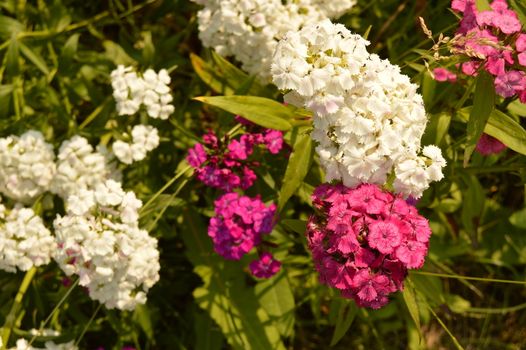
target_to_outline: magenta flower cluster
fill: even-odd
[[[494,0],[491,4],[491,10],[483,11],[478,11],[474,0],[452,0],[452,9],[463,14],[457,33],[465,37],[461,45],[456,47],[456,51],[463,52],[471,59],[457,66],[463,74],[470,76],[476,75],[479,70],[483,69],[493,76],[496,92],[504,98],[518,96],[521,102],[526,103],[526,75],[524,71],[526,64],[526,35],[522,30],[521,24],[516,13],[508,7],[506,0]],[[437,68],[434,70],[435,80],[455,82],[458,75],[444,68]]]
[[[352,189],[339,184],[323,184],[315,189],[312,198],[317,214],[310,217],[307,226],[307,239],[321,282],[340,290],[343,296],[354,299],[359,306],[377,309],[388,303],[388,295],[403,288],[403,282],[408,270],[422,267],[427,252],[431,231],[427,220],[418,214],[417,209],[400,197],[381,190],[377,185],[364,184]]]
[[[214,250],[223,257],[230,260],[238,260],[253,248],[261,243],[262,235],[270,233],[273,227],[273,220],[276,208],[273,203],[268,207],[258,198],[251,198],[247,196],[243,196],[233,192],[224,194],[215,201],[215,216],[211,218],[208,230],[208,235],[212,238],[214,245]]]
[[[194,168],[197,178],[207,186],[223,190],[228,192],[238,188],[245,190],[252,186],[257,178],[255,172],[251,169],[259,164],[249,159],[257,145],[263,145],[271,154],[277,154],[281,150],[283,143],[283,136],[281,132],[275,130],[267,129],[261,133],[247,133],[242,135],[237,139],[229,140],[229,143],[227,139],[219,140],[215,134],[211,131],[203,137],[204,145],[199,143],[189,150],[187,158],[188,163]]]
[[[274,203],[266,207],[259,197],[253,198],[232,191],[238,189],[245,190],[252,186],[257,177],[253,169],[260,163],[250,159],[258,145],[272,154],[278,154],[284,145],[282,132],[268,128],[258,133],[259,127],[245,119],[237,116],[236,121],[243,125],[250,131],[234,139],[224,138],[220,140],[212,131],[203,136],[203,144],[198,143],[188,151],[187,162],[194,168],[197,178],[206,185],[226,192],[215,201],[215,216],[210,219],[208,234],[212,239],[215,251],[226,259],[233,260],[239,260],[255,247],[262,243],[262,236],[271,232],[273,228],[276,208]],[[268,252],[261,252],[259,259],[252,262],[249,267],[250,272],[257,278],[268,278],[280,271],[281,263],[273,258],[272,254]]]

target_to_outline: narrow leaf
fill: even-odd
[[[467,142],[464,154],[464,167],[466,167],[478,141],[484,130],[486,124],[495,106],[495,90],[492,77],[487,72],[482,72],[477,76],[474,100],[474,104],[470,114],[469,120],[467,126]]]
[[[489,119],[484,132],[497,139],[513,150],[526,156],[526,131],[520,124],[510,117],[502,112],[497,110],[494,110]]]
[[[16,36],[17,33],[21,32],[25,29],[24,28],[23,24],[12,18],[5,16],[1,16],[0,14],[0,38],[5,39],[7,39],[11,37]]]
[[[208,63],[203,60],[198,56],[192,53],[190,55],[190,60],[194,70],[204,83],[208,85],[211,89],[218,93],[225,95],[233,95],[236,89],[232,86]]]
[[[292,124],[287,120],[295,116],[291,111],[280,103],[273,100],[261,97],[251,96],[233,96],[222,96],[208,97],[206,96],[196,97],[195,100],[217,107],[234,114],[239,115],[263,127],[273,129],[286,131],[290,129]]]
[[[14,76],[19,75],[20,71],[19,58],[19,43],[14,36],[11,40],[7,50],[6,57],[6,71],[10,76]]]
[[[288,219],[284,219],[286,220],[280,220],[280,224],[284,226],[286,228],[291,230],[292,231],[301,235],[304,235],[306,231],[306,221],[300,220]]]
[[[343,307],[339,310],[335,328],[331,341],[330,346],[336,345],[346,333],[352,324],[358,312],[358,308],[354,302],[349,302]]]
[[[476,6],[478,11],[488,11],[493,9],[491,7],[488,0],[475,0]]]
[[[421,328],[420,323],[420,315],[417,302],[416,301],[416,297],[413,284],[411,283],[410,279],[407,279],[407,282],[402,293],[403,298],[410,314],[415,324],[417,331],[421,337],[420,328]]]
[[[305,177],[309,171],[313,156],[313,144],[310,135],[303,129],[295,130],[298,134],[296,138],[283,180],[283,184],[279,193],[278,211],[282,210],[284,206],[290,198],[297,190]]]
[[[21,42],[20,41],[19,46],[20,50],[22,54],[38,68],[46,77],[50,75],[50,72],[45,61],[40,54],[37,53]]]

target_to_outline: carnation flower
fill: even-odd
[[[210,223],[208,229],[208,234],[212,239],[214,243],[214,250],[223,257],[230,260],[238,260],[261,242],[262,235],[270,233],[273,227],[273,220],[276,209],[274,203],[267,207],[259,198],[251,198],[247,196],[241,196],[236,193],[227,193],[219,197],[215,202],[215,216],[210,219]]]
[[[31,130],[24,133],[19,137],[13,135],[0,139],[0,192],[13,199],[27,204],[32,202],[35,198],[44,192],[49,190],[51,182],[55,174],[56,168],[54,161],[55,157],[52,145],[46,142],[42,134],[39,131]]]
[[[507,148],[504,144],[495,138],[484,133],[483,133],[476,145],[476,151],[484,156],[501,153],[503,151]]]
[[[269,278],[275,275],[279,271],[281,267],[281,263],[273,257],[271,253],[265,252],[264,251],[258,259],[251,262],[249,266],[250,271],[255,277],[260,278]]]
[[[260,133],[247,133],[242,135],[237,139],[232,139],[228,144],[226,138],[220,142],[213,132],[209,132],[203,139],[207,149],[201,144],[197,144],[189,150],[187,158],[188,163],[195,169],[195,174],[199,180],[208,186],[226,191],[231,191],[236,188],[246,189],[252,186],[256,179],[256,175],[252,169],[259,164],[255,161],[249,159],[257,145],[263,145],[268,149],[270,153],[275,154],[279,152],[283,145],[283,132],[267,129]]]
[[[116,169],[111,154],[104,147],[100,146],[95,150],[84,137],[76,135],[70,139],[63,142],[59,149],[56,174],[51,184],[51,191],[59,195],[65,200],[72,193],[82,189],[87,189],[91,190],[108,179],[120,180],[121,174]]]
[[[138,219],[138,211],[142,205],[133,192],[125,192],[119,183],[112,180],[108,180],[103,183],[98,184],[94,190],[80,190],[69,197],[66,203],[67,215],[55,218],[54,225],[58,247],[53,257],[67,276],[78,275],[80,285],[86,287],[91,298],[102,303],[108,308],[116,308],[124,310],[132,310],[139,304],[146,303],[146,293],[159,280],[159,253],[157,249],[157,240],[149,236],[147,232],[139,228]]]
[[[407,203],[401,197],[381,190],[377,185],[363,184],[355,188],[349,188],[342,185],[324,184],[316,188],[312,196],[313,203],[318,212],[309,219],[306,233],[308,242],[321,282],[341,291],[342,296],[354,299],[359,306],[377,309],[385,305],[390,294],[403,288],[403,282],[408,270],[422,267],[428,248],[429,239],[431,232],[427,220],[419,215],[415,207]]]
[[[120,140],[115,141],[112,146],[112,150],[116,157],[123,163],[128,164],[145,159],[147,153],[156,148],[159,144],[158,130],[154,127],[147,125],[137,125],[133,127],[131,134],[132,138],[131,142],[124,142]]]
[[[149,116],[156,119],[167,119],[174,111],[174,107],[171,103],[173,99],[169,86],[171,79],[166,70],[162,69],[157,73],[151,69],[146,70],[141,76],[130,67],[119,65],[116,69],[111,72],[111,77],[114,97],[117,105],[117,111],[119,115],[132,115],[138,112],[141,106],[144,105]]]
[[[20,205],[16,205],[13,209],[9,209],[0,203],[0,269],[14,273],[18,269],[25,272],[34,266],[41,266],[49,263],[56,248],[55,240],[51,233],[45,226],[41,218],[30,208],[25,208]]]
[[[284,100],[299,107],[310,109],[314,113],[312,138],[318,143],[316,150],[326,174],[326,181],[339,180],[351,188],[361,183],[384,184],[391,175],[395,178],[395,190],[404,195],[419,198],[431,182],[441,179],[445,159],[440,155],[434,155],[431,159],[421,152],[421,140],[427,121],[422,96],[417,93],[417,86],[411,83],[408,77],[400,73],[400,68],[367,52],[368,41],[346,29],[343,25],[325,20],[316,24],[306,26],[296,32],[288,32],[278,45],[273,59],[272,72],[275,84],[286,92]]]
[[[341,0],[333,1],[311,0],[288,0],[283,2],[279,0],[212,0],[208,1],[198,0],[192,1],[205,6],[198,13],[198,20],[199,36],[204,46],[212,48],[222,56],[232,56],[242,64],[242,68],[249,73],[256,76],[264,83],[268,83],[270,79],[270,70],[271,58],[278,40],[287,32],[291,30],[297,30],[309,23],[313,23],[328,17],[335,18],[340,16],[346,12],[355,4],[357,0]]]

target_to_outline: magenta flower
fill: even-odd
[[[495,138],[491,136],[484,133],[478,141],[476,147],[476,151],[482,155],[486,156],[499,153],[503,151],[507,148],[504,144]]]
[[[450,82],[455,82],[457,78],[455,74],[444,68],[435,68],[433,71],[434,78],[436,81],[443,82],[449,81]]]
[[[517,93],[523,90],[526,84],[526,80],[524,72],[518,71],[509,71],[505,73],[500,75],[495,78],[495,86],[496,92],[500,95],[504,97],[512,97]]]
[[[407,273],[407,269],[421,267],[426,256],[431,232],[427,220],[418,214],[417,209],[402,198],[381,190],[377,185],[363,184],[352,189],[339,184],[324,184],[315,189],[311,199],[319,212],[309,218],[306,234],[316,269],[319,273],[320,282],[340,290],[343,296],[354,299],[360,307],[380,308],[388,302],[388,295],[403,288],[403,281]]]
[[[281,263],[273,257],[271,253],[265,252],[261,254],[260,259],[252,261],[249,265],[250,272],[257,278],[269,278],[275,275],[279,271],[281,267]]]
[[[271,232],[274,224],[274,217],[276,206],[273,204],[267,207],[259,198],[252,198],[234,193],[227,193],[219,197],[215,202],[215,211],[216,215],[210,219],[208,230],[208,235],[212,238],[214,245],[214,250],[223,257],[230,260],[238,260],[261,242],[261,238],[263,234],[267,234]]]

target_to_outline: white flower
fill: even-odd
[[[129,143],[119,140],[115,141],[112,146],[113,151],[116,157],[122,162],[129,165],[135,161],[143,160],[149,152],[156,148],[159,144],[158,130],[152,126],[146,125],[135,125],[132,130],[132,141]]]
[[[56,168],[54,161],[55,157],[52,145],[45,142],[43,135],[38,131],[30,130],[19,136],[11,136],[0,139],[0,192],[13,199],[27,204],[31,203],[34,199],[45,191],[49,190],[51,182],[55,174]]]
[[[98,184],[103,182],[108,179],[120,180],[121,174],[116,169],[112,155],[103,147],[99,147],[95,151],[86,139],[77,135],[63,142],[59,149],[56,175],[51,184],[51,191],[59,195],[65,200],[71,194],[81,189],[94,189]]]
[[[333,24],[328,19],[315,24],[304,26],[301,30],[288,32],[278,44],[273,59],[271,69],[276,85],[285,91],[285,101],[299,107],[310,109],[314,113],[313,120],[314,129],[311,136],[319,144],[316,148],[322,166],[325,170],[327,181],[340,180],[347,186],[352,187],[360,183],[373,183],[383,185],[391,175],[395,177],[394,184],[395,191],[406,196],[420,197],[431,181],[441,180],[445,160],[436,146],[428,146],[421,150],[421,140],[427,121],[422,97],[417,93],[417,86],[411,83],[408,77],[402,74],[399,68],[373,54],[369,54],[366,48],[369,43],[360,36],[353,34],[340,24]]]
[[[166,119],[174,112],[174,106],[170,104],[173,100],[169,86],[171,79],[166,70],[162,68],[157,74],[152,68],[145,71],[142,77],[134,71],[132,67],[126,67],[119,65],[110,75],[112,81],[113,95],[116,101],[117,111],[119,115],[132,115],[138,112],[141,106],[144,105],[149,116],[153,118]]]
[[[26,271],[35,266],[40,266],[48,264],[56,247],[55,241],[49,230],[45,227],[41,218],[35,214],[31,208],[25,208],[19,205],[12,209],[7,209],[4,205],[0,204],[0,269],[10,272],[16,272],[17,268],[22,271]]]
[[[74,340],[67,343],[57,344],[52,341],[45,342],[45,348],[37,348],[29,344],[28,340],[20,338],[16,342],[16,347],[7,349],[10,350],[78,350],[78,347],[74,345]],[[1,347],[1,340],[0,345]]]
[[[138,212],[142,205],[133,192],[124,192],[119,182],[108,180],[91,191],[96,204],[80,216],[77,210],[73,210],[71,199],[76,198],[72,195],[66,203],[67,215],[55,218],[54,225],[58,248],[53,257],[68,276],[75,274],[79,276],[79,284],[86,287],[91,298],[102,303],[107,307],[131,310],[138,304],[144,304],[146,300],[146,292],[159,280],[159,253],[157,249],[157,240],[149,236],[147,232],[139,228],[138,221],[139,216]]]
[[[242,68],[250,74],[255,75],[262,83],[268,83],[271,77],[270,70],[271,58],[277,43],[288,31],[295,31],[310,23],[314,23],[328,17],[335,18],[346,12],[355,4],[357,0],[334,0],[330,1],[314,0],[289,0],[285,1],[277,0],[192,0],[205,7],[198,13],[198,22],[199,36],[204,46],[212,48],[222,56],[232,56],[242,64]],[[301,71],[302,67],[296,64],[292,56],[289,62],[280,62],[287,65],[289,71],[282,75],[281,79],[286,85],[297,84],[294,73]],[[304,86],[308,89],[312,81],[304,81]]]

